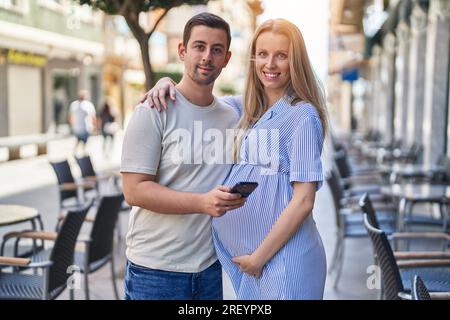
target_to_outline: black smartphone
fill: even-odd
[[[258,185],[258,183],[254,182],[239,182],[233,186],[230,192],[233,193],[237,193],[241,194],[241,196],[245,198],[249,196],[256,188]]]

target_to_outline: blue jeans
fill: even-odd
[[[137,265],[127,260],[125,279],[125,300],[223,300],[222,270],[219,260],[203,271],[198,273],[193,273],[175,272],[152,269]]]

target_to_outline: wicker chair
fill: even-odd
[[[118,185],[118,176],[112,175],[113,174],[101,175],[97,174],[92,163],[90,156],[88,155],[81,157],[76,157],[75,159],[80,169],[82,177],[85,181],[93,182],[98,193],[100,193],[100,184],[103,182],[112,182],[112,184],[114,191],[120,191],[120,187]]]
[[[109,262],[111,267],[111,278],[116,299],[118,299],[118,291],[116,286],[115,269],[113,249],[114,231],[122,202],[124,198],[122,193],[113,195],[102,196],[99,201],[99,205],[95,208],[97,209],[89,237],[79,237],[78,241],[84,244],[84,250],[76,250],[74,260],[76,265],[84,275],[84,286],[86,299],[90,299],[89,288],[89,282],[88,275],[100,269]],[[47,260],[51,254],[51,250],[44,250],[31,257],[36,261],[43,261]]]
[[[331,191],[335,209],[335,217],[337,234],[335,247],[332,260],[328,271],[330,274],[335,271],[334,288],[337,288],[339,283],[343,268],[345,248],[345,242],[347,238],[364,238],[368,236],[363,224],[363,217],[360,208],[356,206],[352,207],[351,201],[344,197],[344,191],[340,182],[337,171],[333,170],[327,175],[326,179]],[[395,212],[384,211],[382,214],[382,220],[384,228],[393,231],[395,220]],[[391,209],[383,203],[380,203],[384,208]]]
[[[427,288],[421,278],[417,275],[415,275],[412,284],[412,299],[415,300],[431,300],[431,297]]]
[[[386,300],[410,299],[411,285],[410,279],[416,274],[421,276],[428,284],[430,291],[437,292],[450,292],[450,259],[431,259],[412,258],[408,260],[397,261],[385,232],[372,226],[370,222],[367,214],[364,214],[364,224],[372,242],[375,258],[381,271],[381,286],[383,289],[382,297]]]
[[[34,239],[54,240],[54,246],[49,252],[48,260],[42,261],[36,261],[31,258],[0,257],[0,264],[7,266],[37,269],[43,269],[42,274],[8,273],[4,272],[0,273],[0,299],[7,299],[44,300],[57,298],[66,288],[70,275],[69,271],[71,266],[73,266],[76,241],[85,217],[89,209],[90,205],[82,209],[69,211],[61,226],[59,233],[53,232],[30,231],[20,233],[19,237]]]
[[[72,174],[70,166],[67,160],[59,162],[50,162],[53,169],[57,178],[59,190],[59,198],[60,210],[65,208],[78,207],[83,206],[86,191],[95,190],[95,183],[90,181],[76,182]],[[66,201],[70,199],[75,200],[76,204],[67,206]],[[80,191],[82,197],[80,197],[78,193]]]

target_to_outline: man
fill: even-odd
[[[78,144],[82,144],[83,149],[83,155],[86,151],[86,146],[90,133],[94,130],[95,126],[96,118],[96,113],[94,105],[88,100],[88,92],[85,90],[80,90],[78,96],[78,100],[71,103],[70,108],[70,123],[72,128],[72,132],[76,135],[77,140],[74,153],[77,153]]]
[[[123,177],[123,187],[126,200],[133,208],[130,216],[126,254],[128,259],[125,280],[125,299],[222,299],[222,271],[213,247],[211,231],[211,219],[243,205],[245,201],[240,195],[229,193],[230,188],[223,186],[214,187],[224,180],[232,165],[219,157],[221,153],[215,146],[225,137],[227,128],[231,128],[238,122],[238,116],[233,109],[220,103],[212,94],[214,82],[230,59],[229,47],[231,39],[229,26],[221,17],[208,13],[201,13],[190,19],[185,26],[182,43],[178,45],[178,52],[185,68],[182,79],[176,87],[177,106],[160,113],[142,104],[136,108],[127,128],[123,145],[121,170]]]

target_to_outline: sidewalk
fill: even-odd
[[[58,192],[56,184],[56,179],[47,159],[56,160],[68,159],[72,166],[74,175],[79,176],[79,172],[72,155],[75,138],[70,138],[50,143],[48,152],[48,156],[42,156],[7,162],[0,163],[0,203],[20,204],[35,207],[42,213],[45,229],[53,230],[58,212]],[[344,267],[338,292],[332,289],[333,277],[327,277],[324,299],[377,299],[377,290],[369,290],[366,286],[366,279],[370,276],[366,272],[367,267],[373,264],[371,245],[367,237],[364,239],[347,240]],[[325,246],[328,264],[330,264],[335,242],[335,225],[334,210],[330,192],[325,183],[316,196],[314,216]],[[116,169],[120,166],[121,134],[117,134],[114,147],[108,156],[102,153],[102,136],[96,136],[89,139],[88,151],[92,158],[95,168],[99,171]],[[92,299],[114,299],[109,270],[109,266],[106,266],[90,276],[90,290]],[[116,244],[116,272],[118,276],[119,293],[123,295],[123,274],[125,259],[124,242]],[[236,299],[228,277],[224,274],[224,299]],[[123,236],[126,232],[128,218],[127,214],[121,214],[119,220]],[[0,232],[0,238],[7,232],[28,226],[1,227]],[[83,290],[79,290],[75,294],[76,299],[84,299]],[[58,299],[68,299],[67,289]],[[81,232],[87,232],[84,228]]]

